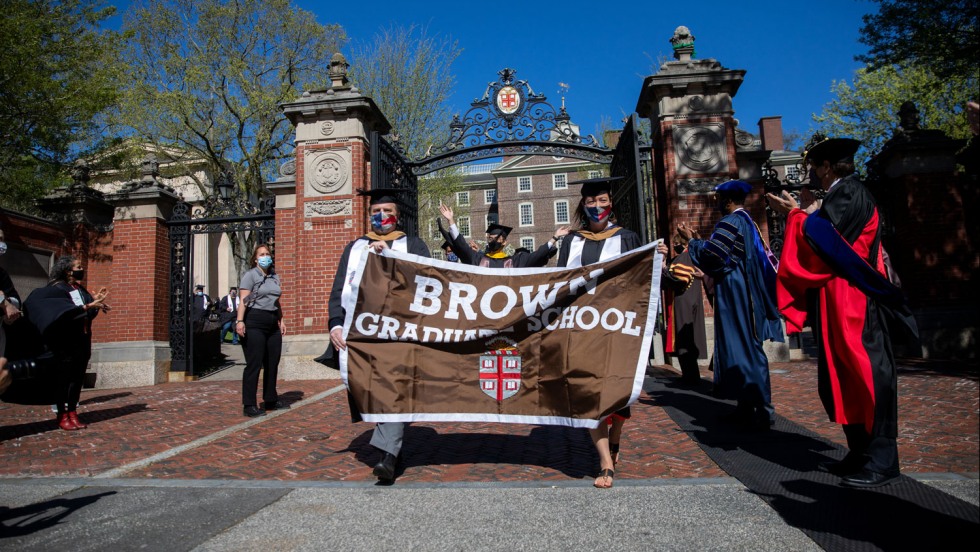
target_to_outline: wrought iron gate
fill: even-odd
[[[788,191],[800,203],[800,192],[807,187],[818,199],[822,199],[825,193],[819,186],[811,185],[807,175],[804,171],[802,163],[791,166],[786,166],[786,177],[780,181],[778,170],[772,166],[772,162],[767,160],[763,167],[764,187],[765,193],[771,193],[778,196],[784,191]],[[774,254],[779,257],[783,248],[786,222],[786,217],[773,211],[766,201],[766,210],[770,247]]]
[[[399,218],[401,222],[403,231],[410,236],[418,236],[417,204],[418,184],[417,176],[413,172],[409,162],[398,148],[392,145],[377,131],[372,131],[370,135],[371,183],[371,189],[398,189],[403,191],[399,194],[399,200],[401,204]]]
[[[631,114],[617,144],[610,167],[610,176],[618,176],[624,178],[613,190],[613,201],[618,219],[618,224],[637,233],[644,244],[655,238],[653,204],[651,194],[651,175],[648,155],[646,162],[643,158],[641,136],[638,130],[636,114]]]
[[[254,201],[240,195],[228,178],[222,175],[215,187],[219,190],[236,190],[224,198],[221,193],[206,197],[203,206],[194,207],[183,201],[176,204],[168,222],[171,248],[170,315],[171,370],[194,374],[192,350],[193,346],[193,326],[191,322],[190,302],[193,265],[193,235],[203,234],[243,232],[256,232],[257,243],[267,243],[274,247],[275,207],[275,196],[270,194],[259,197]]]

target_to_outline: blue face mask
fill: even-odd
[[[586,215],[590,221],[594,222],[599,223],[607,219],[611,213],[611,208],[607,208],[602,211],[597,207],[589,207],[584,207]]]
[[[271,266],[273,262],[271,256],[260,256],[257,260],[257,265],[264,269]]]
[[[6,253],[8,248],[7,244],[5,242],[1,241],[0,242],[0,255],[2,255]]]
[[[447,256],[447,260],[450,262],[458,262],[459,259],[457,255],[453,253],[448,253]]]

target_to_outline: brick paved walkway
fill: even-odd
[[[372,425],[350,423],[345,392],[339,392],[253,422],[241,416],[238,381],[204,381],[119,390],[86,391],[79,411],[90,428],[68,433],[57,429],[48,407],[0,404],[0,477],[95,476],[102,474],[139,478],[373,481],[370,468],[377,455],[367,443]],[[542,426],[446,423],[414,425],[407,431],[400,482],[561,481],[589,478],[599,465],[586,431]],[[900,370],[900,456],[905,473],[954,473],[976,478],[980,461],[980,401],[977,372],[910,364]],[[626,426],[617,479],[720,477],[725,475],[650,397],[644,395],[633,408],[634,417]],[[836,443],[844,443],[839,427],[827,421],[816,393],[816,363],[804,361],[772,365],[773,398],[778,413]],[[282,398],[295,403],[339,386],[338,380],[280,382]],[[187,449],[143,466],[134,464],[189,444]],[[660,367],[653,375],[673,377],[676,372]]]

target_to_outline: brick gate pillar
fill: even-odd
[[[675,61],[665,62],[656,74],[645,78],[636,108],[638,114],[651,120],[658,234],[669,240],[673,235],[677,223],[685,222],[707,238],[720,217],[712,200],[712,190],[717,184],[740,177],[736,143],[737,121],[734,117],[733,100],[744,78],[745,70],[724,68],[716,59],[693,59],[695,38],[687,27],[679,26],[671,39]],[[754,187],[746,202],[746,208],[765,233],[764,183],[760,176],[746,180]],[[765,348],[771,360],[788,360],[788,348],[785,344],[765,342]],[[706,304],[707,327],[710,350],[712,338],[713,316],[710,306]]]
[[[645,78],[636,109],[639,115],[650,119],[654,143],[655,186],[658,199],[657,214],[658,233],[666,239],[670,238],[677,223],[684,222],[694,226],[705,238],[719,219],[711,201],[711,191],[714,186],[727,180],[737,178],[739,173],[736,158],[735,133],[737,122],[734,118],[732,99],[743,81],[745,70],[726,69],[715,59],[694,59],[694,36],[683,26],[676,29],[670,41],[673,45],[675,61],[666,62],[656,74]]]
[[[113,309],[97,317],[93,325],[93,349],[89,370],[96,374],[95,387],[114,388],[151,385],[168,381],[170,363],[169,326],[170,246],[166,223],[178,198],[173,192],[150,178],[132,183],[122,192],[106,196],[86,186],[87,170],[76,166],[73,187],[56,192],[41,201],[41,205],[46,211],[70,214],[76,223],[71,239],[72,254],[83,259],[87,268],[86,285],[92,293],[104,285],[110,293],[106,301]]]
[[[370,132],[377,131],[384,135],[390,131],[390,124],[371,98],[362,95],[347,79],[348,64],[341,54],[334,54],[329,72],[331,87],[305,92],[298,100],[280,106],[296,129],[295,165],[285,172],[294,174],[294,181],[282,180],[267,186],[277,195],[276,216],[276,264],[284,283],[283,305],[287,331],[280,371],[282,379],[306,379],[322,377],[326,369],[310,359],[323,353],[329,342],[328,315],[328,300],[341,253],[346,244],[367,232],[366,204],[355,191],[370,188]]]

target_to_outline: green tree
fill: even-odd
[[[920,112],[920,127],[927,129],[938,129],[957,139],[970,136],[964,110],[965,104],[977,92],[977,79],[960,76],[941,79],[925,68],[914,66],[887,66],[874,71],[861,69],[856,72],[853,84],[843,81],[833,81],[831,89],[835,97],[824,109],[822,113],[813,117],[820,132],[832,137],[845,136],[857,138],[864,143],[855,160],[860,167],[891,137],[899,122],[898,112],[903,102],[912,101]]]
[[[451,66],[461,53],[458,43],[450,38],[429,34],[424,27],[410,26],[393,26],[380,30],[369,42],[352,44],[351,78],[364,94],[373,98],[393,126],[392,134],[410,159],[423,158],[430,147],[441,144],[448,138],[451,116],[448,101],[452,95],[455,79]],[[461,171],[450,168],[419,179],[418,215],[420,235],[431,249],[437,249],[443,240],[428,231],[429,223],[439,216],[439,201],[451,202],[458,216],[466,216],[468,208],[455,205],[456,192],[465,190]]]
[[[136,140],[187,152],[187,160],[206,159],[213,171],[228,170],[237,186],[250,195],[258,191],[266,178],[272,176],[279,164],[293,155],[293,129],[278,107],[280,103],[297,99],[303,90],[325,85],[330,57],[346,40],[340,26],[319,24],[312,13],[297,8],[288,0],[144,0],[133,5],[125,14],[124,28],[134,36],[123,53],[129,69],[116,119]],[[250,244],[231,234],[236,256],[241,263]],[[204,189],[205,183],[189,167],[185,173]]]
[[[5,0],[0,22],[0,194],[6,207],[28,208],[32,201],[66,179],[65,169],[74,158],[88,150],[100,138],[102,127],[99,115],[116,101],[120,66],[117,61],[120,33],[99,29],[100,24],[114,13],[115,8],[98,1],[68,0]]]
[[[873,71],[893,65],[914,65],[931,70],[939,78],[976,78],[978,73],[977,61],[980,57],[980,33],[976,0],[877,0],[880,5],[879,13],[864,15],[860,41],[869,47],[868,53],[856,56],[856,60],[869,64],[869,69]]]

